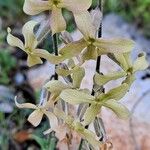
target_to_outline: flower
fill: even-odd
[[[53,113],[49,111],[50,105],[52,108],[52,105],[50,101],[48,101],[44,103],[41,106],[41,104],[38,106],[35,105],[31,103],[27,103],[19,104],[17,101],[17,97],[15,97],[15,103],[18,108],[25,108],[34,109],[34,111],[29,115],[28,120],[33,126],[37,127],[40,123],[43,117],[43,115],[46,115],[49,120],[50,126],[51,128],[55,127],[58,123],[57,118]]]
[[[69,103],[74,105],[77,104],[86,103],[91,104],[90,107],[88,107],[84,115],[84,119],[83,123],[85,126],[91,123],[99,112],[102,106],[106,107],[110,109],[119,117],[124,119],[128,118],[130,113],[126,107],[117,101],[119,100],[127,93],[129,88],[128,84],[125,83],[111,90],[105,94],[103,93],[97,96],[93,96],[81,91],[77,90],[69,89],[63,90],[61,94],[60,93],[60,98]]]
[[[45,50],[36,48],[38,44],[38,42],[36,36],[35,36],[33,31],[35,26],[37,25],[37,22],[33,21],[29,21],[24,25],[22,29],[22,33],[24,37],[25,42],[23,45],[23,43],[20,39],[16,37],[11,34],[11,29],[9,28],[7,29],[8,33],[7,37],[7,41],[9,45],[20,48],[22,50],[27,53],[28,57],[27,59],[27,63],[29,67],[33,66],[37,64],[42,64],[42,62],[41,57],[46,59],[52,63],[57,63],[61,62],[64,58],[61,56],[54,56]]]
[[[93,24],[92,25],[92,20],[90,14],[87,12],[80,14],[76,14],[74,15],[77,26],[80,31],[83,35],[84,36],[81,40],[68,44],[58,52],[63,55],[67,55],[68,58],[71,58],[78,55],[82,52],[82,57],[83,61],[91,59],[95,59],[94,60],[99,56],[104,54],[113,53],[118,54],[122,53],[129,52],[132,50],[134,43],[132,40],[121,38],[108,39],[100,38],[96,38],[97,31]]]
[[[41,0],[25,0],[24,6],[23,9],[26,14],[32,15],[36,15],[46,10],[51,11],[51,21],[50,25],[52,30],[52,34],[53,34],[57,33],[66,29],[66,23],[64,18],[63,17],[62,12],[62,8],[64,8],[74,13],[81,13],[87,11],[87,9],[91,6],[92,2],[92,0],[58,0],[45,0],[47,1]]]

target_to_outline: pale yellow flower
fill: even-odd
[[[9,45],[20,48],[22,50],[27,53],[28,57],[27,59],[27,63],[29,67],[33,66],[37,64],[41,64],[43,63],[41,59],[41,58],[45,58],[46,59],[52,63],[58,63],[65,59],[61,56],[54,56],[48,52],[46,50],[37,48],[38,42],[36,37],[33,31],[35,26],[37,25],[37,22],[33,21],[29,21],[24,25],[22,29],[22,33],[24,37],[24,43],[18,38],[12,35],[11,33],[11,29],[9,27],[8,30],[7,41]]]
[[[15,99],[15,103],[18,108],[27,108],[35,110],[29,115],[28,120],[33,126],[37,127],[40,123],[43,117],[43,115],[46,115],[49,121],[51,129],[52,128],[53,128],[58,125],[58,121],[56,116],[50,111],[49,112],[50,104],[52,108],[52,105],[50,101],[45,102],[41,105],[37,105],[39,106],[30,103],[26,103],[20,104],[17,102],[17,96]]]
[[[106,39],[102,38],[96,38],[97,31],[93,24],[92,25],[92,20],[90,14],[87,12],[80,14],[75,14],[75,20],[78,28],[84,36],[84,38],[78,41],[68,44],[63,48],[59,51],[60,54],[65,55],[69,58],[71,58],[78,55],[82,52],[82,57],[83,61],[91,59],[95,59],[94,60],[100,55],[111,53],[119,54],[121,53],[130,52],[133,48],[134,43],[132,40],[121,38]]]
[[[23,9],[26,14],[32,15],[36,15],[44,11],[51,11],[51,21],[50,25],[52,30],[52,34],[54,34],[58,32],[60,32],[66,29],[66,23],[64,18],[62,14],[62,9],[64,8],[70,11],[74,14],[75,13],[82,13],[86,11],[91,6],[92,2],[92,0],[44,0],[25,0],[24,6]]]
[[[84,116],[84,121],[83,123],[85,126],[91,123],[99,112],[102,106],[106,107],[110,109],[119,117],[124,119],[128,118],[130,113],[126,107],[117,101],[119,100],[127,93],[129,88],[128,84],[125,83],[120,86],[111,90],[105,94],[103,93],[97,96],[93,96],[84,92],[77,90],[69,89],[63,90],[61,94],[60,93],[60,98],[69,103],[74,105],[76,104],[87,103],[92,105],[88,108],[87,109]]]

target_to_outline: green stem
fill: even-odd
[[[58,37],[57,33],[53,35],[53,49],[56,57],[57,55],[58,57]],[[55,71],[54,79],[57,80],[58,80],[58,74],[55,72],[57,71]],[[56,70],[57,64],[56,66],[55,64],[55,70]]]

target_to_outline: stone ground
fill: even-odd
[[[142,80],[141,81],[141,77],[149,70],[137,74],[137,79],[131,88],[130,92],[122,99],[122,103],[124,103],[131,111],[135,106],[134,112],[130,120],[123,121],[118,119],[113,113],[108,110],[103,109],[102,113],[102,117],[104,122],[108,138],[113,144],[115,150],[150,150],[150,109],[149,111],[150,105],[150,92],[146,92],[150,90],[150,79]],[[103,20],[103,37],[109,38],[112,37],[123,37],[132,38],[136,42],[133,54],[134,59],[140,50],[147,52],[149,55],[150,41],[145,39],[135,27],[127,23],[120,17],[114,14],[110,14],[105,16]],[[47,78],[52,74],[54,70],[54,66],[47,63],[45,65],[37,69],[32,70],[28,75],[31,82],[33,86],[38,88],[42,86]],[[95,66],[95,61],[91,61],[85,64],[86,72],[89,75],[84,78],[84,80],[81,86],[91,88],[92,82],[91,78],[94,72]],[[102,65],[101,70],[105,73],[117,68],[118,67],[105,57],[102,57]],[[119,81],[115,82],[112,82],[107,85],[108,89],[117,85]],[[78,39],[81,35],[77,31],[73,35],[74,39]],[[146,93],[147,93],[141,100],[141,96]],[[149,63],[150,61],[150,57],[148,57]],[[38,78],[36,77],[38,73]],[[135,108],[136,102],[137,104]]]

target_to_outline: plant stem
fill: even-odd
[[[56,57],[57,55],[58,57],[58,37],[57,33],[53,35],[53,49]],[[54,79],[57,80],[58,80],[58,74],[55,72],[57,71],[55,71]],[[56,66],[55,64],[55,70],[56,70],[57,64]]]

